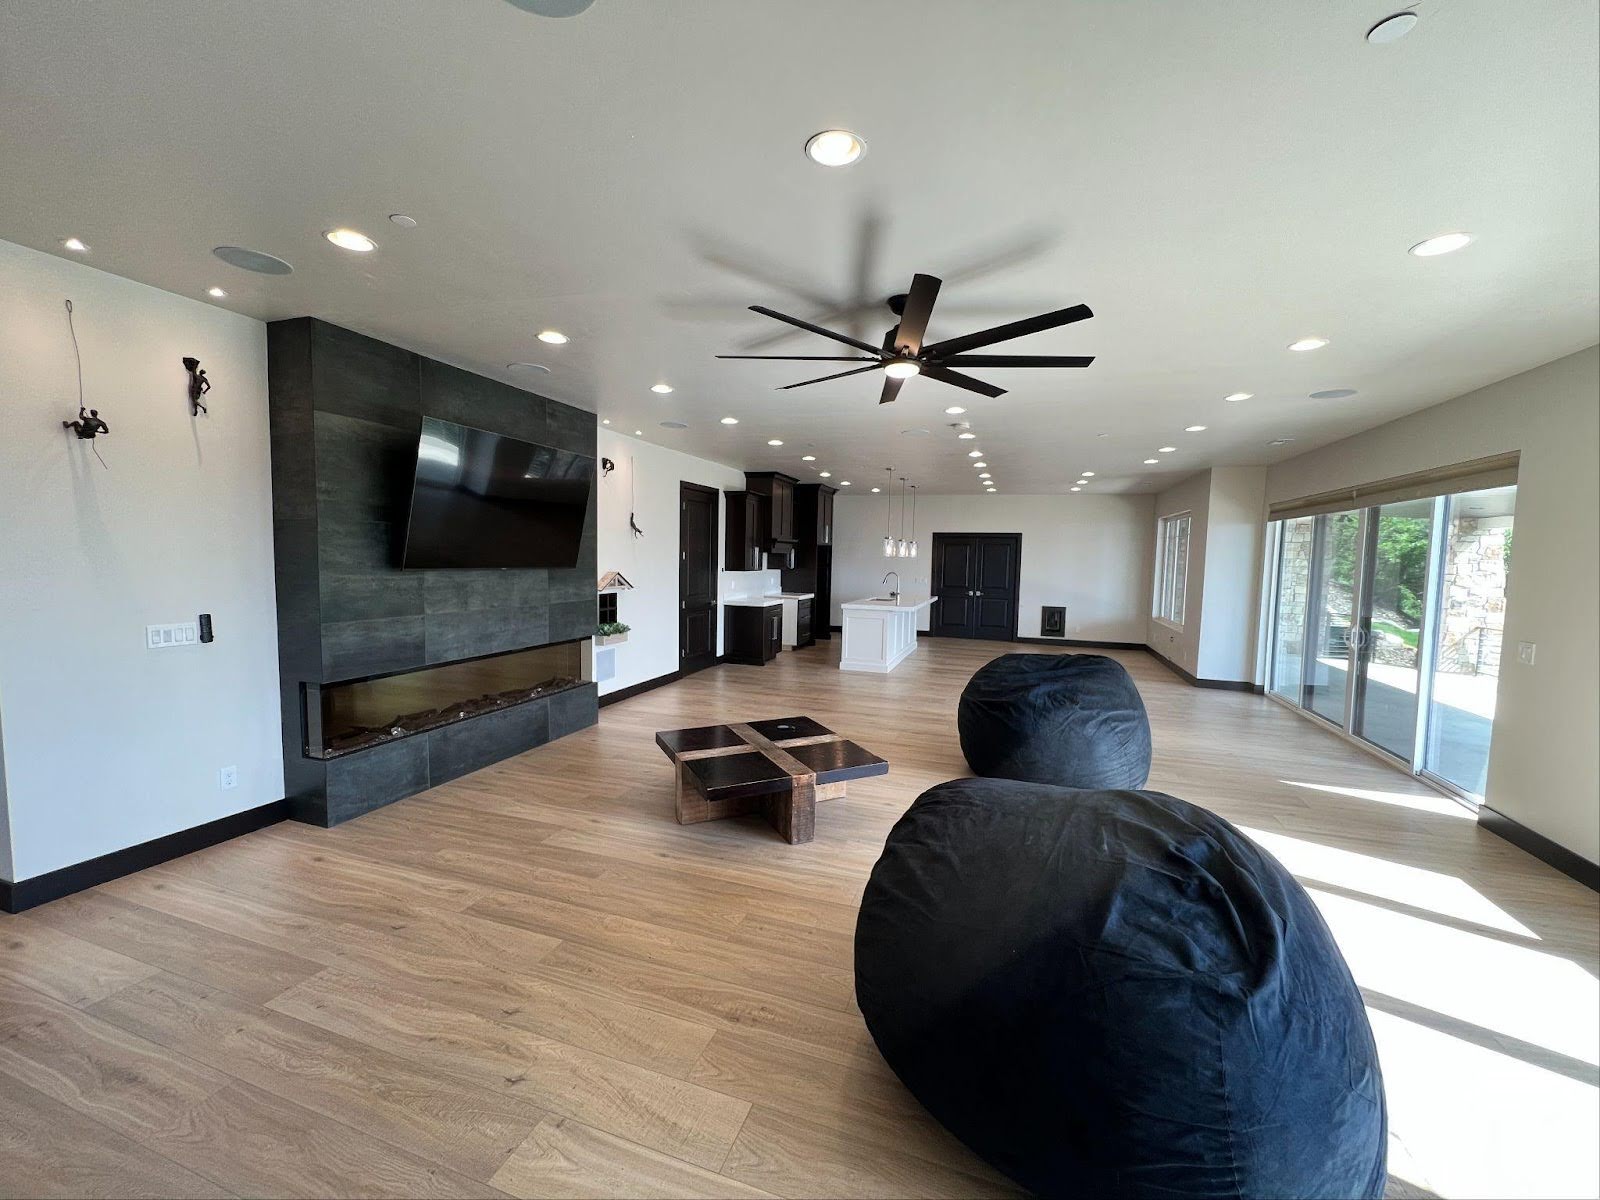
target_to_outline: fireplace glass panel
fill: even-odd
[[[575,687],[582,683],[582,642],[575,641],[534,648],[364,680],[324,685],[320,689],[321,739],[308,738],[307,754],[315,758],[330,758],[509,707]]]

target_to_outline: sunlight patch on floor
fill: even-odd
[[[1419,794],[1382,790],[1356,788],[1285,779],[1278,781],[1288,786],[1318,791],[1324,793],[1400,807],[1468,821],[1475,821],[1476,817],[1466,806],[1445,796],[1433,793]]]
[[[1379,1010],[1369,1009],[1385,1081],[1391,1132],[1391,1173],[1408,1182],[1448,1197],[1592,1197],[1600,1193],[1600,1162],[1595,1153],[1595,1130],[1600,1127],[1600,1089],[1537,1066]]]
[[[1558,1054],[1590,1067],[1600,1063],[1600,1030],[1594,1017],[1600,1010],[1600,984],[1578,964],[1531,946],[1522,946],[1313,888],[1307,888],[1327,921],[1359,985],[1397,999]]]
[[[1536,940],[1536,934],[1464,880],[1454,876],[1257,828],[1242,825],[1241,829],[1283,863],[1295,875],[1303,880],[1314,880]]]

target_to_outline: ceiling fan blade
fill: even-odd
[[[881,363],[873,363],[872,365],[845,371],[788,385],[784,385],[775,390],[788,390],[813,384],[846,377],[881,368]]]
[[[940,366],[936,366],[924,363],[920,374],[927,377],[993,398],[1006,394],[1005,390],[983,381]]]
[[[875,357],[880,357],[882,352],[876,347],[847,335],[829,330],[794,317],[783,314],[766,307],[752,305],[749,310],[845,344],[867,352]]]
[[[931,358],[943,358],[971,349],[989,345],[1066,325],[1092,317],[1093,313],[1087,305],[1080,304],[1074,306],[955,338],[924,348],[923,353]]]
[[[856,362],[879,362],[879,359],[862,356],[823,356],[801,355],[716,355],[716,359],[729,360],[797,361]]]
[[[1080,368],[1089,366],[1094,360],[1093,356],[1049,356],[1015,355],[959,354],[940,359],[938,365],[946,366],[1025,368]]]
[[[922,342],[941,283],[938,278],[918,273],[914,275],[901,315],[895,339],[895,347],[913,356],[921,352]]]
[[[886,377],[879,402],[880,405],[893,402],[896,398],[904,380],[899,378],[891,377]]]

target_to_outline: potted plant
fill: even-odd
[[[605,622],[597,625],[594,640],[596,646],[606,646],[626,642],[630,627],[626,624],[619,622]]]

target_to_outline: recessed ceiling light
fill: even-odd
[[[985,489],[989,493],[994,493],[998,490],[994,487],[989,487]]]
[[[1071,492],[1076,493],[1082,490],[1080,486],[1073,486],[1068,490]]]
[[[988,472],[981,472],[978,477],[985,480],[989,479],[993,476]]]
[[[1086,478],[1093,478],[1097,473],[1091,470],[1087,470],[1080,473]]]
[[[555,345],[567,344],[570,340],[566,335],[555,330],[545,330],[540,332],[536,335],[538,340],[545,343]]]
[[[815,461],[815,455],[805,455],[801,457],[801,461],[806,462],[811,462]]]
[[[958,406],[949,406],[944,411],[946,415],[959,415],[963,414],[967,411],[964,407]]]
[[[292,273],[293,269],[289,263],[272,255],[238,246],[225,245],[212,248],[213,255],[232,266],[256,273],[270,275],[287,275]]]
[[[1358,390],[1350,388],[1335,388],[1317,391],[1310,394],[1310,398],[1322,400],[1341,399],[1356,395]]]
[[[976,435],[974,432],[966,431],[958,434],[957,436],[959,440],[971,440],[975,439]]]
[[[1297,340],[1289,344],[1287,348],[1292,351],[1299,352],[1311,351],[1325,347],[1328,343],[1328,339],[1316,336],[1309,336]]]
[[[530,371],[540,373],[550,373],[550,368],[542,364],[523,361],[518,361],[507,364],[507,369],[517,371]]]
[[[652,386],[650,390],[654,393],[663,395],[672,393],[674,389],[669,385],[665,383],[658,383]]]
[[[841,480],[840,486],[842,487],[851,486],[851,481],[847,480]]]
[[[822,478],[831,478],[831,472],[825,471],[821,471],[818,475]]]
[[[782,440],[774,438],[772,439],[768,439],[767,444],[774,447],[782,446],[784,444]]]
[[[1296,439],[1290,438],[1280,438],[1269,441],[1268,446],[1280,446],[1292,443]]]
[[[611,425],[611,419],[602,419],[602,425],[609,426]]]
[[[1465,232],[1452,232],[1428,238],[1410,247],[1409,254],[1419,257],[1429,257],[1443,255],[1462,249],[1473,241],[1473,235]]]
[[[675,420],[664,420],[658,423],[663,428],[678,430],[689,428],[687,424],[683,422]]]
[[[805,142],[805,152],[809,158],[821,165],[832,167],[846,166],[858,160],[865,151],[865,142],[857,135],[844,129],[828,129],[815,134]]]
[[[1174,446],[1164,446],[1158,448],[1158,453],[1170,453],[1175,452],[1177,448]]]
[[[720,423],[724,425],[735,425],[739,423],[739,419],[731,416],[727,416],[720,419]]]
[[[1157,464],[1160,460],[1153,458],[1149,458],[1143,461],[1145,465],[1152,465]]]
[[[884,368],[885,374],[891,378],[903,380],[919,374],[921,370],[920,364],[913,360],[907,359],[900,359],[889,362]]]
[[[407,229],[412,229],[417,227],[418,223],[416,219],[408,215],[400,213],[389,214],[388,219],[396,226]]]
[[[1185,432],[1195,433],[1205,431],[1207,426],[1198,424],[1185,427]]]
[[[975,458],[981,457],[983,452],[980,450],[973,450],[968,452],[968,457]]]
[[[226,298],[227,292],[220,287],[214,286],[207,289],[207,295],[217,299]]]
[[[1379,45],[1392,43],[1403,37],[1415,27],[1419,19],[1416,13],[1408,11],[1402,11],[1386,17],[1375,24],[1367,31],[1366,40],[1371,44]]]
[[[86,253],[89,249],[88,245],[80,239],[76,237],[68,237],[60,243],[66,250],[77,253]]]
[[[359,253],[370,252],[376,248],[376,243],[367,236],[355,230],[341,227],[324,232],[324,237],[331,243],[340,248]]]
[[[978,469],[985,468],[989,465],[983,461],[977,461],[972,464],[973,467]]]
[[[643,430],[634,430],[635,436],[643,436]]]
[[[1230,402],[1238,402],[1247,400],[1253,397],[1253,393],[1241,392],[1235,392],[1224,397],[1225,401]]]
[[[869,490],[873,493],[878,493],[882,490],[878,487],[874,486]]]
[[[1077,488],[1086,485],[1087,481],[1081,478],[1076,481]]]

